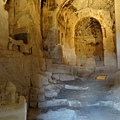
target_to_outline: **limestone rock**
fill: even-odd
[[[16,93],[16,89],[15,85],[8,81],[9,82],[4,83],[6,82],[0,84],[0,119],[3,120],[13,119],[26,120],[27,108],[25,97],[21,96],[18,96]]]
[[[72,90],[86,90],[90,88],[87,87],[82,87],[71,85],[65,85],[65,89]]]
[[[39,115],[38,117],[39,119],[52,120],[77,120],[77,116],[75,112],[75,111],[67,109],[60,109],[57,111],[50,111],[45,114]]]
[[[36,87],[40,88],[45,85],[48,84],[48,78],[45,76],[40,74],[36,74],[32,76],[32,80],[31,81],[33,86]]]
[[[91,68],[91,67],[95,68],[96,66],[96,64],[94,58],[87,58],[85,67],[87,68]]]
[[[39,62],[40,60],[40,66],[39,66],[42,71],[45,71],[47,69],[46,66],[46,62],[45,58],[40,58]]]
[[[52,72],[45,72],[45,76],[50,80],[52,79]]]
[[[59,74],[53,74],[52,77],[53,79],[57,80],[61,79],[59,77]]]
[[[47,71],[49,71],[53,73],[63,73],[66,74],[64,73],[68,74],[71,73],[71,67],[67,65],[61,64],[47,64]]]
[[[69,101],[69,106],[72,107],[82,107],[82,103],[79,101],[76,100],[72,101],[73,100]]]
[[[59,74],[61,82],[62,81],[68,81],[75,80],[75,77],[70,75],[64,74]]]
[[[61,45],[57,45],[57,47],[56,45],[53,51],[51,51],[51,56],[53,63],[58,63],[56,64],[60,63],[58,64],[62,63],[62,49]]]
[[[33,108],[37,108],[38,104],[38,101],[30,101],[30,107]]]
[[[60,85],[48,84],[50,85],[48,85],[44,87],[45,95],[47,97],[56,97],[60,91],[61,87]]]
[[[119,111],[120,111],[120,102],[115,102],[113,108]]]
[[[1,98],[0,96],[0,101],[4,101],[14,104],[16,101],[16,89],[15,85],[14,85],[10,82],[8,80],[8,82],[0,84],[0,88],[1,94],[0,93]]]
[[[30,93],[34,94],[38,94],[39,92],[39,88],[35,87],[37,88],[33,87],[32,87],[30,91]]]
[[[120,85],[120,71],[117,71],[115,77],[115,84],[116,86]]]
[[[38,96],[38,101],[41,102],[45,101],[45,94],[43,93],[39,93]]]
[[[48,107],[52,107],[64,105],[68,105],[68,100],[66,99],[54,99],[47,101],[43,102],[39,102],[38,107],[41,108]]]

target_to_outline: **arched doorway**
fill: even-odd
[[[78,22],[75,27],[75,47],[76,51],[77,65],[80,66],[84,66],[86,65],[86,61],[88,61],[88,59],[92,58],[92,61],[96,63],[96,66],[103,66],[104,64],[104,55],[103,42],[103,38],[101,26],[99,22],[94,18],[90,17],[86,17],[79,21]]]

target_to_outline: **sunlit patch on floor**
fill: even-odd
[[[98,80],[106,80],[107,75],[99,75],[95,78]]]

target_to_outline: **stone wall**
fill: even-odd
[[[8,24],[8,12],[3,8],[5,8],[6,0],[5,1],[1,0],[0,3],[0,49],[6,49],[8,44],[9,34],[9,30],[8,27],[9,29]]]
[[[75,44],[75,27],[79,21],[87,17],[89,18],[93,18],[97,20],[99,22],[101,31],[102,32],[100,37],[100,39],[102,35],[102,41],[103,47],[102,52],[104,49],[104,53],[102,53],[104,57],[104,63],[103,63],[106,67],[110,67],[112,61],[112,66],[116,67],[116,58],[115,53],[116,55],[115,32],[115,20],[114,13],[115,9],[114,6],[114,2],[113,0],[107,1],[99,1],[100,4],[94,0],[90,1],[90,0],[85,1],[81,0],[79,3],[77,0],[73,0],[71,1],[67,1],[62,4],[60,10],[59,10],[57,15],[58,25],[58,29],[60,34],[58,37],[61,39],[61,34],[64,33],[64,42],[63,42],[60,44],[64,43],[63,48],[63,53],[67,53],[65,54],[63,54],[65,58],[67,58],[68,61],[74,57],[74,61],[78,53],[72,52],[73,54],[72,58],[69,57],[70,52],[69,51],[73,50],[74,52],[76,47]],[[85,48],[86,44],[82,44],[82,46],[84,46]],[[84,24],[86,21],[83,20]],[[84,26],[83,28],[87,27],[88,26]],[[92,31],[95,33],[95,32],[93,29]],[[86,29],[84,31],[88,32],[86,30]],[[91,40],[91,36],[89,36],[90,38]],[[61,41],[63,41],[62,40],[58,40]],[[68,57],[65,56],[68,55]],[[97,36],[99,36],[98,34]],[[82,28],[81,29],[82,31]]]
[[[36,1],[34,0],[30,1],[24,0],[20,1],[22,0],[15,1],[11,0],[6,6],[8,6],[9,20],[10,33],[10,37],[11,37],[16,40],[23,40],[23,42],[26,46],[26,48],[31,49],[33,49],[28,53],[31,53],[35,55],[40,55],[41,53],[40,54],[42,47],[42,40],[40,28],[41,23],[40,12],[40,1]],[[26,50],[25,52],[27,52]]]
[[[119,48],[120,42],[120,22],[119,24],[120,19],[119,21],[120,18],[119,15],[120,17],[119,12],[120,8],[119,7],[120,4],[118,0],[115,0],[115,11],[116,21],[115,19],[116,23],[116,42],[117,48],[116,46],[117,50],[116,48],[117,52],[117,57],[118,65],[118,69],[120,69],[120,52],[119,54],[120,50],[120,46]]]
[[[26,120],[27,116],[26,117],[27,113],[27,107],[25,97],[17,95],[19,94],[17,93],[16,92],[16,88],[12,83],[8,81],[8,82],[1,83],[0,81],[0,119],[3,120]]]
[[[15,84],[17,88],[17,92],[21,95],[27,96],[25,97],[28,98],[29,92],[31,85],[31,76],[40,70],[36,66],[35,60],[37,59],[37,61],[41,60],[42,56],[43,56],[42,51],[42,40],[40,28],[41,21],[40,18],[40,5],[41,1],[34,1],[36,0],[29,1],[25,0],[21,1],[14,1],[12,0],[4,2],[1,0],[0,5],[0,69],[0,80],[1,82],[10,81]]]
[[[111,28],[115,27],[114,20],[114,14],[113,5],[111,9],[111,4],[106,6],[105,0],[102,9],[99,5],[97,10],[96,8],[96,2],[85,1],[81,1],[81,3],[78,3],[77,0],[66,1],[62,0],[49,0],[43,3],[40,10],[40,5],[41,1],[31,0],[20,0],[14,1],[12,0],[4,2],[2,0],[0,3],[0,69],[0,82],[10,81],[15,84],[17,91],[19,95],[24,95],[28,101],[30,98],[30,107],[36,108],[39,101],[45,101],[45,97],[55,97],[59,92],[62,86],[58,85],[59,82],[70,80],[68,79],[74,80],[78,77],[88,77],[95,69],[96,65],[93,53],[89,52],[89,48],[87,51],[89,54],[89,58],[86,59],[86,56],[82,58],[79,53],[81,49],[80,43],[75,41],[75,34],[79,34],[81,29],[75,32],[76,28],[78,22],[82,20],[85,22],[84,18],[94,18],[99,24],[96,25],[97,28],[94,31],[92,28],[88,28],[88,31],[86,32],[87,36],[86,38],[88,42],[84,45],[91,43],[96,39],[95,33],[99,31],[100,34],[96,34],[98,38],[96,44],[98,41],[103,42],[100,47],[102,46],[101,53],[104,48],[104,61],[105,65],[111,65],[115,66],[115,60],[116,62],[115,53],[115,41],[113,38],[116,32]],[[86,26],[91,24],[82,24],[82,29],[86,27]],[[91,49],[94,49],[93,44],[90,44]],[[83,61],[82,65],[79,60]],[[84,68],[80,70],[80,66]],[[75,59],[78,57],[81,59]],[[78,66],[76,68],[76,62]],[[42,13],[40,12],[42,8]],[[44,43],[43,46],[42,39]],[[83,54],[87,54],[86,52]],[[85,62],[88,64],[84,64]]]

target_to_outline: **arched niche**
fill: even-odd
[[[109,69],[111,67],[116,67],[116,59],[115,46],[116,48],[113,37],[114,36],[112,28],[112,24],[113,26],[112,21],[110,15],[111,14],[107,11],[96,10],[87,8],[85,9],[84,9],[80,11],[79,11],[76,13],[78,17],[78,19],[75,24],[74,30],[75,32],[75,28],[78,22],[83,19],[86,18],[93,18],[97,20],[101,26],[101,29],[103,38],[103,42],[104,56],[104,64],[106,69]]]
[[[57,19],[58,17],[59,19],[60,13],[63,14],[65,22],[65,25],[64,25],[66,29],[64,30],[66,31],[65,38],[65,42],[64,47],[68,49],[65,49],[66,56],[67,55],[68,57],[68,55],[73,57],[71,54],[69,55],[71,48],[74,48],[76,44],[74,38],[75,28],[78,22],[83,19],[86,18],[92,18],[96,19],[96,20],[99,24],[101,29],[102,39],[102,44],[104,52],[103,57],[104,55],[104,60],[102,60],[101,64],[100,62],[100,66],[104,65],[104,66],[109,68],[112,67],[116,66],[116,60],[115,45],[115,41],[113,31],[113,20],[111,19],[111,15],[110,11],[107,11],[99,9],[95,9],[91,7],[86,7],[83,9],[79,9],[78,11],[74,11],[71,15],[69,12],[72,12],[67,9],[67,7],[65,10],[63,6],[63,9],[60,10],[57,15]],[[76,53],[74,56],[75,57],[74,60],[76,60]],[[69,18],[69,24],[67,21]],[[66,37],[67,32],[68,34]],[[78,63],[78,61],[75,62]],[[73,46],[70,46],[71,45]]]
[[[103,35],[101,26],[99,22],[99,21],[92,17],[86,17],[84,18],[79,21],[78,22],[75,27],[75,50],[77,62],[78,67],[79,66],[84,66],[86,64],[86,60],[89,58],[93,58],[95,60],[96,66],[103,66],[104,64],[104,57],[103,40]]]

